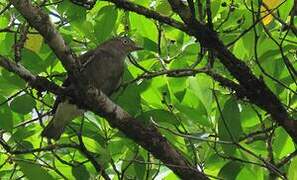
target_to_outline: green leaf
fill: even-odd
[[[241,117],[241,121],[242,127],[252,127],[260,123],[260,122],[257,117],[257,114],[256,113],[250,105],[244,104],[240,104],[241,108],[241,112],[240,113]]]
[[[157,11],[162,14],[166,16],[169,16],[172,12],[171,6],[170,5],[167,0],[160,0],[155,2],[157,3],[156,7],[156,11]]]
[[[96,23],[94,27],[95,28],[95,32],[98,42],[101,42],[107,39],[110,35],[113,30],[117,20],[118,12],[115,6],[111,5],[110,6],[106,6],[100,9],[100,10],[97,15],[96,20],[95,18]]]
[[[135,163],[134,166],[135,171],[136,175],[137,178],[135,179],[144,179],[144,176],[146,172],[146,165],[142,163]],[[141,162],[145,162],[145,159],[141,156],[137,156],[135,160],[137,160]]]
[[[200,75],[193,78],[192,77],[188,78],[189,86],[190,90],[191,88],[195,94],[201,101],[209,113],[211,110],[212,102],[213,98],[212,91],[212,79],[205,75],[201,74]]]
[[[151,83],[149,88],[145,89],[141,94],[141,97],[144,102],[143,103],[145,102],[148,106],[153,107],[160,109],[162,109],[163,106],[162,101],[162,92],[158,89],[160,89],[164,86],[166,86],[166,81],[164,77],[159,76],[159,77],[154,78],[149,82]]]
[[[272,145],[275,155],[274,153],[275,157],[276,157],[280,159],[287,155],[295,150],[294,144],[291,138],[292,137],[289,137],[287,133],[284,129],[279,128],[275,130],[275,139],[273,141]]]
[[[229,163],[225,164],[221,170],[220,171],[218,175],[218,177],[222,178],[223,179],[229,180],[236,179],[236,178],[242,167],[242,164],[234,161],[230,161]]]
[[[241,124],[240,119],[240,114],[237,102],[234,98],[230,98],[224,105],[224,107],[222,110],[222,114],[220,114],[220,117],[218,123],[218,133],[220,140],[227,141],[233,141],[233,139],[236,143],[239,139],[242,132]],[[222,145],[224,152],[232,156],[235,151],[236,147],[233,145]]]
[[[294,0],[285,0],[287,1],[278,8],[280,15],[280,17],[284,20],[282,21],[286,21],[288,16],[290,13],[294,5]]]
[[[36,103],[34,99],[29,95],[25,94],[26,95],[17,96],[19,97],[14,98],[10,105],[11,109],[15,112],[22,114],[27,114],[31,112],[32,110],[36,105]]]
[[[288,179],[293,180],[297,179],[297,170],[296,172],[297,166],[297,157],[295,157],[291,162],[289,167],[288,174]]]
[[[1,16],[0,19],[0,29],[2,29],[6,27],[8,25],[9,21],[7,17],[5,16]]]
[[[195,108],[190,107],[182,105],[176,104],[175,106],[180,112],[183,116],[181,117],[186,117],[186,119],[187,119],[193,123],[195,123],[198,127],[198,125],[202,125],[208,127],[210,127],[210,124],[208,120],[204,110],[202,106]]]
[[[16,89],[20,89],[14,85],[6,80],[0,73],[0,94],[7,96],[9,96],[13,93],[15,93]]]
[[[179,123],[176,119],[176,117],[170,112],[166,111],[162,109],[152,109],[154,110],[147,111],[138,116],[137,119],[144,122],[149,122],[150,119],[152,119],[157,122],[159,123],[162,122],[164,123],[178,125]]]
[[[267,36],[263,36],[263,38],[262,36],[258,42],[258,47],[262,47],[260,48],[258,48],[258,56],[260,57],[266,53],[270,51],[276,50],[280,50],[279,49],[275,43],[271,39],[266,37]]]
[[[87,137],[83,137],[84,144],[85,144],[89,151],[98,153],[99,152],[104,151],[104,150],[98,142],[91,138]]]
[[[31,149],[33,149],[33,144],[31,142],[27,141],[22,141],[18,142],[18,144],[16,146],[16,150]],[[22,156],[21,154],[20,156]]]
[[[206,160],[205,166],[206,170],[213,171],[217,171],[221,169],[227,162],[228,161],[221,161],[221,156],[220,158],[218,154],[211,154]]]
[[[247,54],[247,51],[245,47],[244,41],[243,39],[239,39],[235,44],[233,50],[234,55],[239,58],[242,59],[244,59]]]
[[[14,132],[14,134],[12,136],[13,140],[18,141],[20,141],[29,137],[35,134],[35,131],[34,130],[30,130],[30,129],[26,127],[27,128],[18,128],[16,132]]]
[[[131,13],[129,14],[131,26],[132,31],[135,31],[135,33],[141,36],[149,39],[152,41],[157,42],[158,35],[156,25],[150,20],[140,15],[133,13]]]
[[[200,100],[194,93],[191,89],[188,89],[185,94],[181,104],[177,103],[175,105],[176,108],[185,116],[191,121],[196,124],[202,125],[208,127],[212,126],[208,119],[208,114],[206,109],[204,105]]]
[[[0,47],[0,54],[4,56],[12,55],[13,52],[11,47],[13,46],[14,42],[14,34],[12,33],[7,33],[2,35],[2,33],[0,33],[1,40]],[[4,43],[1,42],[6,42]]]
[[[172,172],[171,171],[168,175],[167,174],[165,178],[164,176],[164,180],[179,180],[181,179],[177,177],[177,175]]]
[[[257,180],[261,180],[265,179],[265,176],[264,171],[266,171],[262,168],[257,168],[256,166],[246,165],[240,170],[240,171],[236,177],[237,180],[243,180],[241,179],[245,180],[246,178],[246,180],[250,179]]]
[[[13,124],[12,113],[9,107],[7,102],[5,103],[4,103],[7,99],[4,97],[0,95],[0,129],[3,129],[7,131],[12,131],[13,127]]]
[[[3,78],[4,79],[8,81],[5,83],[10,84],[11,84],[15,86],[16,88],[14,89],[19,88],[24,88],[26,83],[25,82],[25,81],[15,74],[8,71],[4,69],[3,69],[1,73]]]
[[[38,74],[44,71],[46,68],[45,64],[41,57],[39,55],[32,51],[27,49],[24,49],[22,52],[22,64],[29,70],[36,74]]]
[[[123,89],[119,89],[119,91],[112,97],[115,97],[116,100],[115,101],[128,112],[133,115],[135,115],[140,112],[141,108],[141,102],[140,97],[141,87],[135,83],[128,85],[127,87]],[[123,80],[126,81],[132,80],[133,78],[130,72],[125,69]],[[133,104],[133,106],[130,105]]]
[[[108,143],[108,150],[112,156],[113,160],[115,160],[115,161],[119,159],[125,152],[128,148],[126,147],[130,145],[129,144],[127,140],[126,142],[125,139],[115,138],[113,138],[110,142],[112,143]]]
[[[85,166],[86,165],[80,164],[79,165],[72,167],[72,173],[75,178],[75,179],[80,180],[86,180],[90,178],[90,174]]]
[[[67,19],[70,23],[77,22],[83,22],[86,18],[86,9],[80,6],[74,4],[69,1],[63,1],[63,2],[58,4],[57,8],[61,15],[62,14],[66,14],[67,18]]]
[[[143,48],[147,50],[157,52],[158,50],[158,46],[155,42],[150,39],[146,38],[143,38]]]
[[[211,2],[211,9],[212,17],[214,18],[216,15],[221,6],[221,0],[218,0]]]
[[[136,176],[135,167],[134,169],[133,164],[130,163],[130,160],[133,160],[135,157],[135,152],[133,152],[129,150],[130,151],[127,151],[124,157],[124,158],[129,161],[125,161],[122,163],[121,170],[128,168],[127,169],[126,173],[133,177],[134,176]]]
[[[47,180],[53,180],[54,178],[43,168],[39,165],[34,162],[24,161],[17,161],[17,163],[19,166],[21,170],[24,174],[29,180],[34,180],[38,179]]]

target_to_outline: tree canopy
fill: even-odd
[[[212,0],[68,0],[0,0],[0,178],[7,179],[164,179],[170,180],[179,179],[297,179],[297,148],[297,70],[297,0]],[[77,57],[110,38],[125,35],[131,38],[145,49],[130,54],[126,61],[125,71],[122,84],[115,94],[109,97],[93,87],[80,72],[81,65],[77,61]],[[50,119],[57,95],[66,97],[79,107],[87,110],[83,117],[78,117],[68,125],[66,130],[58,141],[51,141],[41,137],[40,133]],[[62,85],[67,76],[76,84],[74,89],[65,89]]]

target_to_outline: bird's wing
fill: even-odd
[[[89,62],[90,60],[91,59],[92,59],[95,53],[95,50],[97,49],[94,49],[90,50],[80,56],[79,57],[78,59],[82,65],[83,65]]]
[[[79,57],[79,60],[82,65],[83,69],[89,65],[91,61],[95,60],[98,64],[98,62],[100,63],[104,61],[109,61],[106,59],[111,59],[113,57],[112,53],[111,53],[107,50],[103,49],[99,47],[98,48],[91,50],[87,52]]]
[[[85,57],[82,72],[87,74],[87,76],[94,86],[99,89],[107,95],[109,95],[117,88],[123,72],[124,66],[124,62],[122,59],[125,57],[117,57],[117,55],[110,51],[102,48],[97,48],[92,56],[83,56]]]

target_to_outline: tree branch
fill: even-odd
[[[31,87],[36,89],[41,92],[44,91],[49,91],[55,94],[64,94],[65,90],[59,86],[52,82],[51,82],[44,77],[40,76],[36,76],[34,75],[29,71],[21,65],[9,60],[4,57],[0,55],[0,66],[1,66],[7,70],[14,73],[19,76],[28,83]]]
[[[180,16],[186,25],[177,21],[173,21],[169,18],[161,15],[142,6],[123,0],[104,0],[107,1],[112,2],[119,7],[145,16],[159,21],[179,29],[192,36],[196,37],[202,46],[211,50],[214,54],[228,70],[231,74],[240,84],[246,91],[248,93],[246,97],[252,102],[270,114],[272,118],[284,128],[297,144],[297,122],[289,117],[288,113],[280,101],[266,85],[265,82],[255,76],[246,64],[235,56],[220,40],[215,32],[210,30],[207,25],[202,24],[193,18],[190,18],[191,14],[189,8],[179,0],[168,0],[171,5],[173,10]]]
[[[7,151],[11,154],[15,154],[16,155],[21,154],[25,154],[38,152],[42,152],[55,150],[65,148],[70,148],[79,149],[79,146],[74,144],[53,144],[45,147],[33,149],[29,149],[15,150]]]
[[[102,0],[114,3],[117,7],[139,14],[143,15],[148,18],[154,19],[169,25],[178,29],[182,31],[188,31],[186,26],[182,23],[166,16],[160,14],[143,6],[124,0]]]
[[[75,83],[77,90],[86,90],[81,92],[76,92],[74,96],[72,97],[76,103],[86,108],[107,119],[111,126],[118,128],[127,136],[132,139],[154,155],[157,158],[167,164],[169,168],[173,170],[177,175],[184,179],[207,179],[207,177],[196,169],[192,167],[182,155],[170,145],[168,141],[161,135],[155,127],[146,127],[130,115],[120,107],[115,104],[105,95],[96,89],[83,87],[79,83]],[[33,6],[29,0],[10,0],[14,6],[25,18],[29,23],[32,26],[42,35],[56,55],[61,61],[65,68],[76,81],[80,81],[82,84],[83,77],[80,77],[79,70],[75,62],[75,58],[61,36],[54,27],[50,21],[48,15],[43,12],[40,8]],[[178,168],[179,165],[185,168]]]

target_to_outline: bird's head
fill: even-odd
[[[126,54],[133,52],[133,51],[142,50],[143,48],[139,46],[132,40],[129,37],[125,36],[123,37],[119,37],[113,38],[109,40],[104,43],[103,42],[103,46],[108,46],[112,49],[117,51],[124,52]]]

